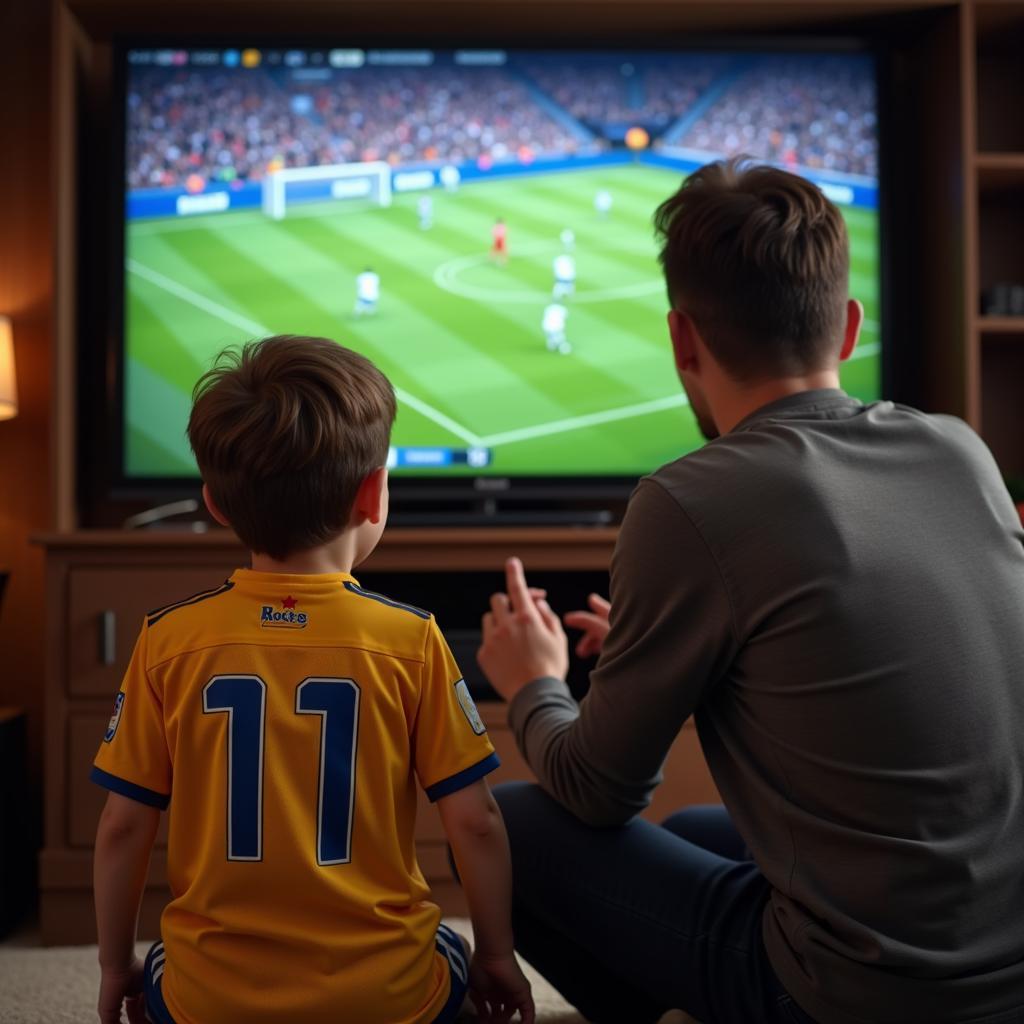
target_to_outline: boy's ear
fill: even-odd
[[[209,490],[208,486],[204,483],[202,489],[202,497],[207,509],[214,520],[221,525],[230,528],[230,524],[215,502]]]
[[[388,475],[387,467],[381,467],[374,470],[365,477],[358,489],[353,508],[353,512],[359,521],[368,521],[375,524],[380,522],[385,513],[385,497]]]
[[[688,314],[675,309],[670,309],[667,315],[669,331],[677,370],[680,374],[684,372],[692,372],[699,369],[698,349],[696,340],[697,330]]]

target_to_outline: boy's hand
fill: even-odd
[[[608,600],[593,592],[588,597],[589,612],[581,610],[566,613],[563,617],[564,623],[571,628],[582,630],[583,634],[578,640],[575,650],[578,657],[586,657],[599,654],[610,629],[609,617],[611,606]]]
[[[518,1009],[522,1024],[534,1024],[535,1013],[530,984],[512,953],[501,957],[483,957],[476,954],[471,961],[469,972],[469,994],[482,1024],[507,1024]]]
[[[561,623],[544,599],[528,588],[519,558],[510,558],[506,563],[507,593],[497,593],[491,596],[491,611],[482,617],[482,644],[476,655],[480,666],[496,691],[507,700],[511,700],[519,690],[535,679],[548,676],[564,679],[568,668],[567,639]]]
[[[119,970],[108,968],[102,968],[101,983],[98,1006],[98,1013],[101,1024],[121,1024],[122,1020],[121,1009],[123,1004],[127,1013],[129,1024],[147,1024],[143,992],[143,967],[140,959],[136,958],[126,968]]]

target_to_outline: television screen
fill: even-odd
[[[841,373],[844,388],[866,401],[880,396],[878,151],[875,59],[861,52],[452,50],[327,48],[269,49],[220,47],[123,49],[125,186],[121,467],[124,480],[194,479],[197,472],[184,434],[193,385],[222,347],[277,332],[330,337],[369,356],[394,383],[399,407],[390,459],[394,474],[422,477],[634,478],[703,443],[674,372],[665,324],[666,300],[652,228],[652,212],[693,169],[713,159],[742,153],[803,173],[841,206],[852,243],[852,292],[867,307],[860,347]]]

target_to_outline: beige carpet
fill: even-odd
[[[0,1023],[5,1024],[80,1024],[97,1021],[94,1009],[98,982],[97,951],[95,946],[42,948],[16,943],[0,945]],[[523,964],[533,986],[538,1024],[585,1024],[584,1020],[529,965]],[[469,921],[451,920],[449,924],[462,934],[471,935]],[[663,1018],[664,1024],[683,1024],[690,1018],[674,1013]],[[148,948],[148,943],[139,947],[140,957]]]

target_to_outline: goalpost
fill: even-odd
[[[300,168],[285,168],[269,174],[262,182],[262,208],[265,215],[278,221],[284,218],[290,205],[297,203],[334,200],[343,201],[362,199],[384,206],[390,206],[392,197],[391,182],[392,167],[384,161],[375,161]]]

